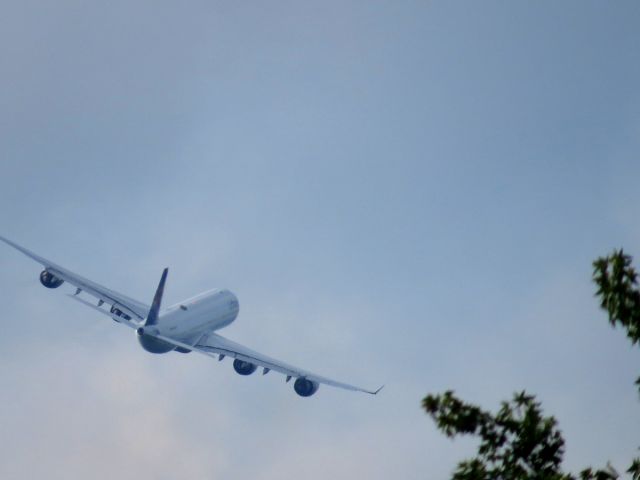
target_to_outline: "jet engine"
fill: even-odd
[[[257,366],[249,362],[244,361],[239,359],[235,359],[233,363],[233,367],[236,372],[241,375],[249,375],[255,372],[257,368]]]
[[[319,384],[315,382],[308,380],[304,378],[297,378],[294,384],[294,389],[297,394],[303,397],[308,397],[314,394],[319,388]]]
[[[57,277],[48,271],[47,270],[43,270],[40,275],[40,280],[41,284],[47,288],[53,289],[60,287],[64,283],[63,279]]]

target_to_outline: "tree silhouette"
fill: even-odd
[[[608,314],[610,324],[614,327],[621,326],[626,332],[633,346],[640,343],[640,293],[638,289],[637,274],[632,265],[632,256],[625,254],[621,249],[613,251],[611,255],[599,258],[593,262],[594,270],[593,279],[598,287],[596,294],[600,299],[600,305]],[[640,376],[635,383],[640,388]]]
[[[428,395],[423,399],[422,406],[445,435],[452,438],[459,435],[479,436],[480,442],[476,456],[459,463],[453,473],[452,480],[577,480],[610,480],[620,477],[615,469],[609,465],[604,469],[595,470],[587,468],[580,472],[578,477],[561,470],[565,442],[555,418],[543,415],[541,404],[524,391],[514,395],[511,401],[502,403],[496,415],[475,405],[466,403],[455,396],[452,390],[439,395]],[[596,295],[600,300],[600,305],[608,314],[610,323],[615,327],[620,326],[625,330],[633,345],[640,344],[640,293],[637,282],[637,275],[632,265],[632,258],[620,249],[593,262],[594,269],[593,280],[598,287]],[[635,458],[627,471],[634,480],[640,480],[640,458]],[[640,378],[635,382],[640,388]]]

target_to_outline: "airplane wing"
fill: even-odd
[[[214,333],[208,333],[196,344],[195,348],[204,352],[228,356],[263,367],[263,374],[271,370],[284,374],[288,377],[299,378],[304,378],[316,383],[323,384],[348,390],[363,392],[376,395],[381,389],[381,387],[376,390],[371,390],[336,381],[304,370],[264,355]]]
[[[137,324],[134,321],[140,321],[145,319],[150,307],[138,301],[100,285],[70,271],[52,262],[1,236],[0,241],[1,241],[13,247],[42,265],[50,273],[74,286],[78,289],[76,294],[82,291],[86,292],[103,302],[113,306],[132,318],[118,317],[87,302],[75,296],[71,297],[81,302],[97,309],[118,321],[126,324],[136,329]]]
[[[373,390],[366,389],[330,379],[304,370],[264,355],[214,333],[206,334],[193,346],[179,342],[171,338],[160,336],[158,338],[186,349],[195,351],[220,360],[226,356],[244,361],[263,368],[263,375],[272,370],[287,375],[287,382],[292,378],[303,378],[319,384],[323,384],[348,390],[364,392],[375,395],[384,387]]]

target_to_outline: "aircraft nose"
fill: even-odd
[[[227,290],[227,294],[229,298],[229,303],[232,309],[236,311],[237,313],[239,310],[239,302],[235,294],[231,293],[233,292]]]

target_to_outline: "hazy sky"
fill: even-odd
[[[219,363],[195,354],[154,356],[141,350],[132,332],[62,295],[39,286],[38,265],[6,246],[0,247],[0,383],[0,478],[190,479],[404,479],[445,478],[475,443],[445,439],[419,407],[424,395],[450,389],[491,409],[523,387],[539,396],[547,413],[556,415],[567,440],[566,467],[573,470],[611,460],[622,471],[640,446],[640,402],[633,382],[640,373],[640,354],[619,331],[612,331],[592,295],[591,260],[621,245],[640,258],[640,92],[640,2],[488,2],[371,1],[367,2],[209,2],[3,2],[0,8],[0,233],[83,275],[149,304],[163,267],[171,267],[165,297],[168,304],[213,287],[228,287],[240,297],[240,317],[222,333],[248,346],[319,373],[366,386],[388,385],[377,398],[323,387],[310,399],[299,398],[279,374],[240,378],[227,360]]]

